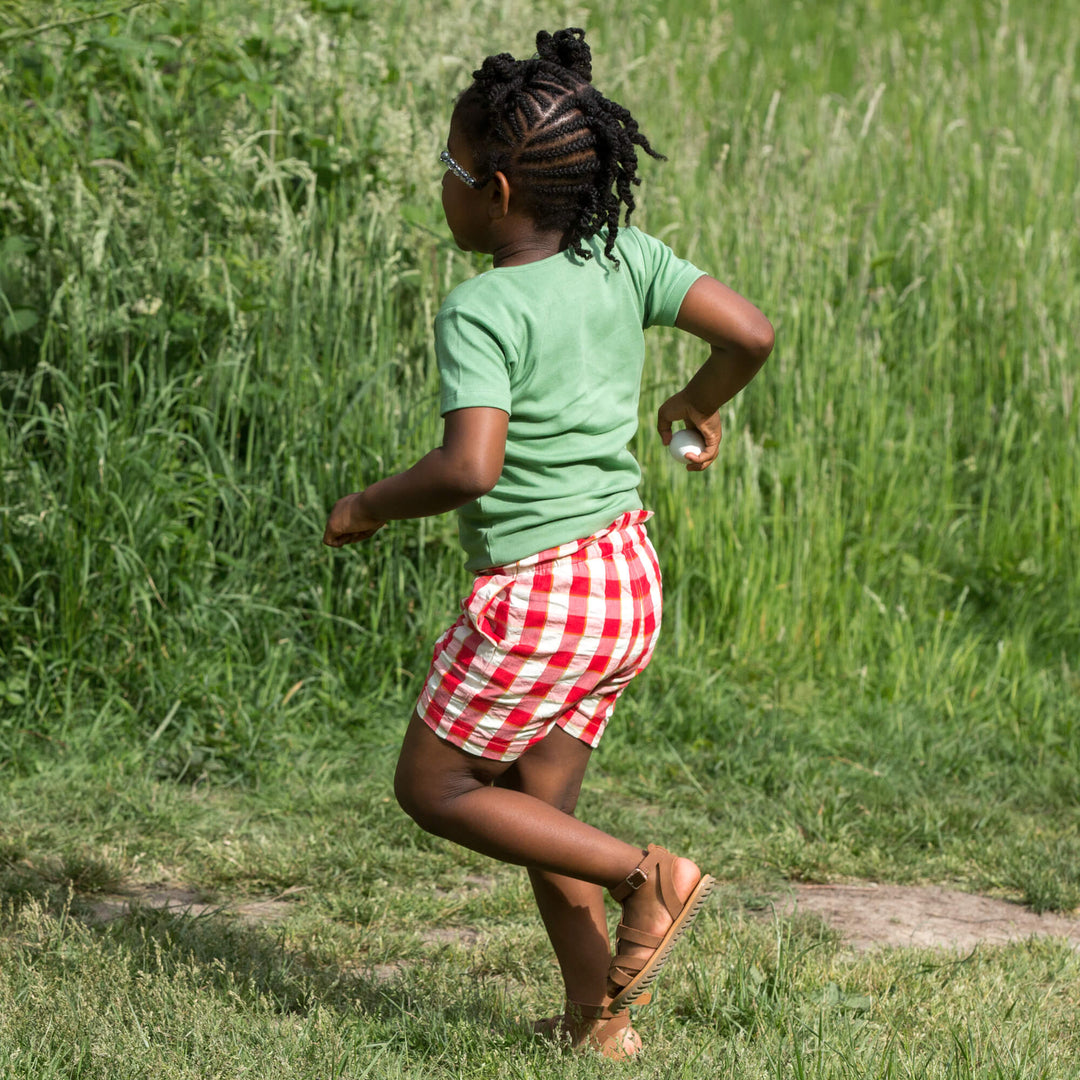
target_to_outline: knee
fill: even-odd
[[[475,789],[489,785],[499,769],[491,763],[476,759],[438,738],[418,717],[414,716],[405,737],[395,773],[394,792],[399,805],[423,830],[452,839],[462,820],[468,816],[468,797]]]
[[[394,780],[394,793],[399,806],[424,831],[440,836],[447,836],[454,813],[454,797],[457,792],[446,784],[446,777],[432,776],[403,756],[398,764]]]
[[[394,779],[394,794],[401,809],[426,831],[436,832],[432,826],[436,818],[436,807],[433,803],[430,786],[423,784],[415,771],[409,767],[409,763],[402,759],[398,763]]]

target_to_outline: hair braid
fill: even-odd
[[[658,160],[665,157],[653,149],[626,108],[604,97],[592,85],[591,51],[580,28],[569,28],[550,34],[542,30],[536,37],[537,56],[520,61],[505,53],[487,57],[473,74],[474,82],[459,99],[459,114],[473,144],[482,178],[501,170],[506,174],[539,228],[562,228],[565,246],[584,259],[592,255],[581,243],[606,228],[605,254],[618,265],[613,253],[622,206],[626,225],[636,204],[631,188],[639,184],[637,146]]]

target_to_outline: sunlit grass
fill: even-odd
[[[529,53],[537,27],[587,26],[598,86],[629,106],[668,163],[646,163],[636,221],[757,302],[776,324],[777,350],[755,383],[726,409],[723,457],[704,478],[676,471],[651,432],[652,411],[701,361],[695,342],[653,332],[635,446],[666,579],[665,635],[653,665],[623,702],[585,791],[583,813],[606,829],[694,846],[727,881],[758,889],[786,877],[954,881],[1060,911],[1078,904],[1080,460],[1073,339],[1079,321],[1077,19],[1066,5],[727,4],[702,2],[517,6],[486,0],[374,8],[347,0],[286,0],[263,6],[207,1],[134,7],[78,4],[0,5],[0,769],[0,893],[8,904],[0,950],[0,1071],[7,1075],[348,1075],[594,1075],[596,1066],[544,1055],[500,1023],[554,1004],[554,972],[517,875],[466,909],[496,942],[477,958],[450,950],[387,989],[370,981],[369,965],[427,956],[418,928],[442,917],[429,878],[477,871],[473,859],[418,835],[389,800],[395,746],[432,649],[466,584],[452,517],[392,525],[366,546],[331,554],[318,541],[335,497],[414,460],[440,437],[430,323],[443,295],[483,264],[454,250],[440,217],[437,157],[454,97],[486,52]],[[792,930],[712,922],[705,961],[682,967],[655,1022],[645,1075],[701,1076],[1075,1076],[1071,955],[1050,946],[999,950],[951,968],[921,957],[850,962],[829,945],[775,951]],[[124,927],[88,930],[66,913],[121,880],[176,873],[214,894],[311,890],[285,936],[151,916]],[[34,1024],[46,999],[57,1008],[53,1029]]]
[[[8,696],[31,712],[4,735],[9,761],[43,745],[18,736],[28,728],[52,738],[113,728],[186,761],[194,754],[232,770],[268,748],[252,711],[345,720],[343,703],[410,689],[463,584],[450,518],[396,526],[362,549],[331,556],[316,543],[324,510],[338,494],[412,461],[438,437],[430,324],[442,294],[471,269],[441,228],[431,157],[470,59],[434,48],[349,4],[323,17],[301,5],[207,22],[153,11],[85,24],[75,55],[49,34],[24,42],[6,76],[4,435],[5,649]],[[651,408],[697,364],[701,350],[671,335],[654,335],[637,449],[668,583],[668,650],[707,657],[707,665],[749,691],[763,679],[857,702],[906,703],[950,720],[967,712],[1074,746],[1077,626],[1075,377],[1066,332],[1077,321],[1071,111],[1076,25],[1033,24],[978,4],[979,18],[847,13],[858,49],[819,28],[811,6],[778,23],[741,13],[642,9],[624,35],[604,32],[614,14],[599,4],[591,14],[599,82],[632,104],[671,162],[648,168],[639,219],[766,309],[778,328],[777,351],[756,384],[728,409],[724,459],[705,479],[675,474],[651,432]],[[451,4],[433,31],[451,40],[480,7]],[[27,117],[58,132],[50,144],[26,141]],[[92,140],[73,137],[89,101]],[[170,94],[199,104],[173,116]]]
[[[14,784],[0,807],[12,837],[0,854],[0,1060],[10,1076],[60,1076],[90,1070],[101,1076],[200,1075],[365,1076],[440,1076],[608,1076],[610,1064],[556,1055],[527,1038],[527,1020],[553,1012],[561,995],[557,973],[520,869],[491,862],[419,832],[388,798],[393,747],[305,762],[258,788],[189,788],[103,768]],[[963,953],[908,949],[854,954],[812,917],[777,918],[762,901],[778,880],[746,855],[753,842],[735,817],[731,829],[700,830],[699,790],[672,778],[679,766],[670,752],[661,752],[657,768],[636,785],[600,770],[584,810],[592,820],[626,829],[651,817],[659,838],[676,844],[695,836],[695,852],[730,882],[709,907],[637,1021],[649,1052],[631,1074],[649,1077],[711,1073],[739,1078],[800,1076],[967,1078],[1076,1076],[1077,951],[1064,943],[1036,941]],[[184,882],[223,911],[196,915],[142,908],[103,924],[93,906],[123,880]],[[816,831],[822,844],[842,843],[843,822],[792,795],[777,800],[791,820]],[[273,922],[252,922],[230,913],[240,899],[280,897]],[[655,815],[658,787],[667,787],[668,814]],[[366,764],[384,781],[358,781]]]

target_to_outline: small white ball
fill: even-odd
[[[696,431],[691,429],[683,429],[673,433],[668,449],[671,455],[676,461],[683,462],[689,453],[700,454],[705,448],[704,441]]]

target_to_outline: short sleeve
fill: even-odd
[[[444,415],[456,409],[474,407],[492,407],[511,413],[511,398],[509,370],[505,351],[496,334],[478,318],[456,306],[447,305],[436,315],[435,326],[436,357],[440,376],[440,413]]]
[[[643,301],[643,328],[656,325],[673,326],[689,287],[705,273],[688,261],[679,257],[663,242],[635,228],[620,230],[620,237],[625,231],[635,246],[640,258],[631,260],[632,272],[641,274],[638,291]]]

